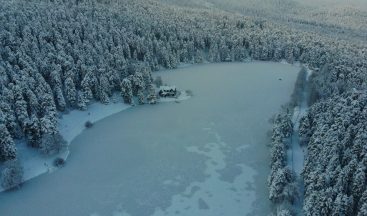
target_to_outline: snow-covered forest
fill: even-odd
[[[53,1],[37,0],[16,0],[10,1],[0,0],[0,162],[6,165],[2,172],[5,179],[19,171],[16,161],[17,155],[16,141],[25,140],[31,148],[36,148],[45,154],[54,154],[62,150],[66,144],[58,131],[57,124],[60,116],[73,109],[87,110],[90,103],[97,101],[108,104],[113,93],[121,94],[125,103],[134,103],[135,96],[140,104],[155,102],[152,72],[166,68],[176,68],[182,63],[229,62],[250,60],[300,62],[314,71],[309,81],[310,91],[309,102],[311,106],[308,114],[302,119],[300,129],[301,140],[307,151],[303,174],[305,190],[303,208],[305,215],[367,215],[367,133],[367,45],[356,41],[335,38],[325,34],[262,19],[257,16],[227,12],[211,7],[192,8],[166,4],[152,0],[128,0],[124,1],[92,0]],[[285,165],[286,138],[290,136],[292,124],[289,115],[282,113],[275,117],[271,153],[270,200],[275,203],[294,202],[293,174]],[[279,215],[293,215],[292,208],[285,207],[278,210]],[[14,183],[10,178],[6,185],[11,187]],[[356,12],[357,20],[362,16]],[[352,26],[354,30],[361,27]]]
[[[367,155],[367,99],[365,90],[361,91],[355,89],[339,95],[335,95],[312,106],[307,116],[304,117],[301,122],[301,135],[303,142],[307,147],[308,152],[303,173],[305,186],[305,197],[304,210],[307,215],[367,215],[367,198],[366,177]]]
[[[363,0],[310,0],[306,1],[302,0],[187,0],[183,1],[177,0],[160,0],[168,3],[182,5],[189,7],[210,8],[217,8],[235,13],[239,13],[248,16],[255,17],[260,20],[267,20],[289,26],[289,27],[299,29],[303,31],[316,32],[332,38],[342,38],[348,40],[354,40],[364,44],[367,34],[367,27],[365,15],[367,12],[367,3]]]

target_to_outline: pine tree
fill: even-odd
[[[99,81],[99,89],[98,93],[100,101],[104,104],[108,104],[109,102],[109,93],[111,92],[110,88],[111,90],[110,84],[106,76],[102,75]]]
[[[351,197],[349,197],[346,195],[342,193],[338,194],[334,202],[334,205],[332,211],[332,215],[350,215],[351,212],[351,208],[353,203]]]
[[[21,129],[16,121],[15,112],[10,106],[5,99],[0,97],[0,110],[2,111],[3,121],[12,137],[16,138],[20,138],[22,135]]]
[[[5,161],[12,160],[16,158],[16,148],[14,142],[7,129],[3,123],[0,123],[0,161]]]
[[[145,97],[144,93],[142,89],[139,89],[137,95],[139,104],[141,105],[145,103]]]
[[[63,111],[66,109],[66,104],[63,93],[61,87],[56,87],[54,91],[55,91],[55,98],[58,110]]]
[[[367,215],[367,202],[365,203],[364,203],[360,209],[359,208],[358,215],[356,216],[363,216]]]
[[[68,102],[71,106],[75,106],[77,102],[77,91],[74,82],[72,78],[69,77],[65,79],[64,83],[64,87],[65,97]]]
[[[66,142],[61,135],[57,132],[53,132],[51,133],[46,133],[42,135],[42,137],[39,148],[42,153],[48,155],[52,155],[58,153],[66,146]]]
[[[81,110],[86,110],[87,108],[87,101],[88,101],[84,95],[84,93],[80,91],[78,91],[77,96],[77,107]]]
[[[129,79],[125,78],[125,80],[124,78],[122,82],[121,86],[122,85],[121,89],[122,95],[124,102],[124,103],[128,104],[132,104],[133,100],[131,99],[133,99],[132,86],[131,81]]]
[[[18,122],[20,125],[23,130],[24,128],[24,123],[27,118],[28,118],[27,105],[26,101],[25,101],[21,90],[19,86],[15,86],[13,92],[14,90],[14,98],[15,102],[14,106],[15,108],[15,112]]]
[[[28,143],[31,147],[39,147],[41,136],[41,131],[39,121],[39,119],[33,114],[26,122],[25,132]]]
[[[130,79],[132,83],[132,91],[134,96],[138,96],[138,93],[144,90],[145,88],[145,84],[143,79],[143,75],[139,72],[136,72]]]

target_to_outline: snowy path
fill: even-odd
[[[299,133],[298,135],[299,127],[299,122],[301,118],[306,112],[306,108],[301,108],[297,106],[297,107],[294,108],[294,113],[292,119],[293,126],[293,130],[291,138],[291,153],[290,162],[292,169],[297,175],[298,177],[301,173],[303,168],[304,158],[303,148],[300,146]]]
[[[302,106],[302,103],[301,106],[298,106],[294,108],[294,113],[292,117],[293,129],[292,135],[291,138],[291,143],[290,147],[288,151],[288,164],[292,169],[296,176],[296,182],[299,188],[298,190],[299,194],[298,196],[298,200],[295,201],[294,206],[296,207],[297,215],[302,215],[302,211],[304,188],[303,179],[301,175],[303,169],[304,163],[304,150],[301,146],[300,144],[299,133],[299,125],[301,117],[305,115],[307,111],[307,106]]]
[[[299,187],[299,193],[298,200],[294,204],[298,213],[298,215],[302,215],[302,208],[304,197],[303,198],[304,190],[304,186],[303,179],[301,175],[304,165],[305,149],[301,146],[300,142],[299,133],[300,119],[307,114],[308,105],[307,101],[308,93],[308,85],[307,83],[312,72],[310,69],[307,69],[306,81],[304,85],[302,95],[300,96],[301,100],[300,104],[294,108],[292,119],[293,127],[292,135],[290,141],[290,147],[288,151],[288,164],[289,166],[295,174],[297,179],[297,183]]]

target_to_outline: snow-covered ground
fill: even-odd
[[[112,97],[110,104],[103,104],[96,102],[91,103],[86,111],[77,110],[73,110],[66,114],[60,115],[58,128],[60,133],[66,141],[69,146],[72,140],[85,130],[85,123],[88,121],[94,123],[109,116],[117,113],[132,107],[131,105],[124,104],[121,96],[117,94]],[[56,158],[62,158],[66,160],[70,153],[69,148],[58,154],[51,156],[47,156],[43,155],[36,149],[31,148],[27,146],[26,142],[21,140],[17,142],[18,158],[23,167],[24,173],[23,180],[27,181],[40,175],[45,173],[52,172],[57,169],[53,164]],[[174,98],[160,98],[157,102],[178,102],[189,99],[190,97],[185,91],[181,91],[178,97]],[[0,192],[4,191],[3,190],[0,185]]]
[[[59,122],[59,130],[64,139],[69,143],[78,135],[85,129],[85,124],[88,120],[93,123],[98,121],[106,117],[127,109],[131,107],[131,105],[124,104],[121,97],[116,97],[112,103],[106,105],[96,102],[88,106],[88,110],[85,111],[75,110],[70,111],[68,114],[62,116]]]
[[[272,127],[267,120],[279,110],[281,105],[289,100],[299,68],[288,65],[273,63],[257,62],[255,63],[237,63],[207,64],[158,73],[166,82],[174,84],[180,89],[190,89],[194,95],[191,99],[177,103],[163,103],[153,106],[137,106],[98,121],[92,128],[85,130],[71,142],[67,165],[58,171],[32,179],[19,190],[11,193],[0,193],[0,212],[5,215],[68,215],[92,215],[97,216],[124,215],[138,216],[155,215],[225,215],[267,215],[271,212],[266,180],[269,172],[268,143],[267,131]],[[89,116],[88,111],[80,122],[81,127]]]
[[[121,97],[115,96],[110,104],[106,105],[99,103],[100,102],[95,102],[88,106],[88,111],[72,110],[67,114],[61,115],[61,118],[59,120],[59,129],[60,133],[64,138],[68,144],[85,129],[85,123],[88,121],[92,122],[96,122],[106,117],[127,109],[131,107],[131,106],[123,103]],[[17,145],[18,153],[18,158],[22,165],[24,170],[23,180],[27,181],[40,175],[45,173],[54,171],[56,169],[53,165],[54,160],[57,158],[62,158],[66,160],[70,153],[68,149],[56,155],[51,156],[47,156],[43,155],[36,149],[31,148],[27,146],[26,142],[22,141],[18,141]],[[4,190],[0,188],[0,192]]]
[[[288,166],[293,170],[296,175],[297,181],[298,186],[299,184],[299,198],[295,205],[299,215],[302,210],[304,188],[303,181],[301,174],[303,170],[304,164],[304,160],[306,149],[301,146],[300,142],[299,133],[300,119],[307,114],[308,106],[307,102],[308,94],[308,85],[307,83],[313,71],[306,67],[307,70],[305,86],[301,96],[300,95],[301,101],[299,105],[294,107],[293,115],[292,117],[293,129],[291,138],[290,143],[291,143],[287,153]]]
[[[308,91],[307,84],[308,80],[312,73],[312,70],[311,70],[307,68],[306,81],[306,85],[304,91],[302,92],[300,104],[294,108],[292,119],[293,127],[293,131],[291,139],[291,147],[290,149],[291,153],[291,157],[289,158],[289,162],[294,172],[299,176],[301,173],[303,169],[304,161],[304,148],[301,147],[299,139],[299,130],[300,120],[303,116],[307,114],[308,105],[307,103]]]

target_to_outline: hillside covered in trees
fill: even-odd
[[[62,138],[59,134],[57,124],[59,116],[73,109],[86,110],[90,102],[97,101],[108,104],[113,93],[122,94],[125,103],[133,103],[133,97],[139,98],[139,103],[149,103],[154,93],[151,72],[166,68],[175,68],[182,63],[225,62],[250,60],[300,62],[315,71],[310,81],[312,107],[306,117],[302,119],[301,130],[302,141],[307,148],[306,163],[303,175],[305,183],[305,197],[304,210],[306,215],[367,215],[366,148],[367,113],[366,109],[367,79],[367,46],[351,41],[331,38],[315,32],[296,30],[286,25],[226,12],[211,8],[189,8],[163,4],[154,0],[100,1],[66,1],[18,0],[10,1],[0,0],[0,159],[1,163],[17,159],[16,140],[25,140],[29,146],[47,154],[58,152],[63,146]],[[272,163],[278,165],[283,171],[271,177],[271,181],[278,181],[277,188],[270,188],[272,195],[271,199],[276,203],[286,198],[283,183],[278,178],[290,182],[291,176],[284,168],[282,157],[284,150],[280,145],[278,154],[273,154]],[[276,121],[286,126],[280,134],[289,127],[289,122],[280,115]],[[281,143],[281,138],[274,138],[273,143]]]
[[[338,39],[353,40],[362,44],[366,41],[367,31],[366,19],[365,15],[367,12],[367,3],[363,0],[310,0],[306,1],[300,0],[187,0],[183,1],[175,0],[159,0],[169,4],[174,4],[187,7],[196,8],[218,9],[227,11],[233,13],[239,13],[245,16],[255,17],[260,20],[266,20],[284,25],[304,31],[313,32],[329,37]]]
[[[367,155],[367,101],[366,92],[353,91],[334,96],[312,106],[307,116],[302,119],[301,135],[308,152],[304,169],[305,197],[304,209],[307,215],[367,215],[367,196],[366,177]]]

